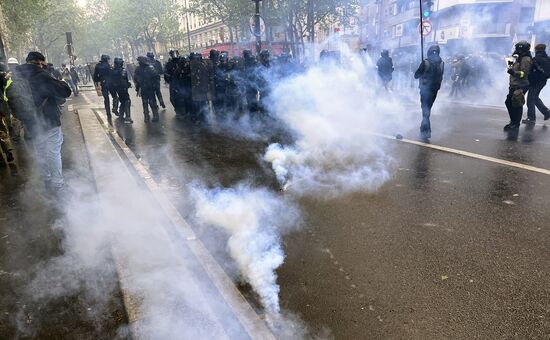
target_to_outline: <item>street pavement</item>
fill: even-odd
[[[17,163],[9,168],[0,167],[0,265],[0,339],[117,339],[120,334],[119,327],[127,324],[114,264],[110,258],[102,265],[104,275],[99,277],[89,268],[81,266],[75,271],[63,271],[63,260],[67,260],[66,237],[63,231],[63,214],[54,198],[46,192],[30,158],[23,141],[15,147]],[[66,109],[85,104],[82,98],[71,97],[63,109],[63,129],[65,140],[62,152],[65,178],[69,186],[76,181],[93,185],[78,116]],[[103,295],[100,299],[89,290],[90,285]],[[89,284],[83,281],[93,276]]]
[[[279,273],[282,308],[298,314],[313,331],[328,329],[336,339],[542,339],[550,336],[550,278],[546,275],[549,261],[548,196],[550,192],[550,176],[521,167],[525,165],[550,170],[549,150],[550,134],[542,119],[533,127],[523,126],[517,135],[503,134],[502,127],[509,122],[505,108],[451,103],[442,94],[435,108],[431,145],[448,147],[449,153],[397,140],[391,142],[396,163],[393,178],[375,193],[359,193],[330,200],[300,199],[300,207],[306,217],[304,228],[284,238],[286,260]],[[277,189],[275,177],[259,157],[271,140],[252,140],[212,129],[192,127],[175,119],[173,108],[162,111],[160,124],[142,123],[138,99],[133,98],[133,126],[115,124],[118,133],[149,168],[156,180],[168,192],[183,214],[188,213],[184,185],[194,180],[227,186],[246,181]],[[200,230],[214,253],[220,253],[220,242],[210,241],[206,231]],[[463,156],[460,150],[494,158],[497,162]],[[414,141],[417,131],[395,131]],[[225,254],[218,254],[219,262],[227,262]],[[414,102],[410,108],[419,111]],[[509,166],[506,161],[520,163]]]
[[[436,104],[432,122],[433,136],[430,144],[415,144],[417,131],[394,131],[404,135],[404,141],[387,136],[395,162],[391,180],[375,193],[356,193],[328,200],[305,196],[298,201],[305,219],[302,229],[284,237],[285,262],[278,272],[282,308],[300,317],[313,333],[323,334],[328,330],[335,339],[542,339],[550,337],[550,279],[547,274],[550,240],[548,201],[550,192],[549,159],[550,134],[542,119],[533,127],[522,127],[517,135],[503,134],[502,127],[509,121],[504,108],[451,103],[442,94]],[[149,171],[183,216],[190,214],[187,184],[195,181],[228,187],[244,181],[278,190],[278,184],[271,170],[261,159],[267,144],[286,137],[280,135],[251,139],[223,128],[193,126],[176,120],[172,107],[162,111],[160,123],[143,123],[140,99],[132,96],[134,125],[113,122],[113,127]],[[223,236],[212,237],[211,230],[196,228],[196,232],[221,265],[230,273],[233,265],[225,252]],[[101,100],[92,92],[84,92],[86,99],[101,108]],[[242,291],[256,307],[257,301],[246,285],[239,285]],[[22,245],[13,251],[23,258],[27,251]],[[9,199],[22,189],[13,189],[15,193],[1,197]],[[446,151],[434,149],[429,145],[447,147]],[[163,88],[165,100],[169,104],[167,89]],[[30,214],[31,218],[44,219],[41,215]],[[415,102],[409,109],[419,111]]]

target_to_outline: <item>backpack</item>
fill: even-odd
[[[420,80],[421,87],[429,88],[436,91],[440,89],[443,77],[444,71],[444,62],[436,63],[428,59],[424,59],[424,67],[425,71]]]
[[[533,59],[533,69],[541,73],[546,79],[550,79],[550,57],[545,57],[541,60]]]
[[[22,122],[27,131],[32,134],[37,127],[43,115],[42,111],[48,99],[47,97],[41,104],[37,106],[34,101],[31,88],[28,80],[21,76],[19,76],[15,73],[11,79],[7,80],[5,87],[3,89],[3,101],[5,101],[15,118]]]

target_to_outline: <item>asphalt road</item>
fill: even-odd
[[[328,329],[336,339],[540,339],[550,337],[550,280],[547,274],[550,240],[548,201],[550,190],[550,176],[525,169],[473,158],[394,140],[392,146],[396,162],[393,177],[377,193],[360,193],[329,200],[302,198],[299,203],[306,219],[302,229],[284,238],[286,261],[278,273],[283,308],[299,315],[314,332]],[[162,110],[160,123],[143,124],[137,98],[133,98],[134,125],[113,124],[132,149],[148,166],[156,179],[184,214],[188,213],[185,185],[194,180],[227,186],[246,181],[277,189],[277,183],[271,171],[259,158],[272,138],[255,141],[212,128],[192,127],[175,119],[173,109]],[[432,144],[550,170],[549,149],[550,135],[542,120],[532,128],[522,127],[518,135],[505,135],[501,129],[508,121],[506,111],[501,108],[446,103],[442,95],[432,121],[433,135]],[[228,266],[221,241],[211,241],[205,230],[198,230],[214,253]],[[405,138],[415,139],[417,131],[404,131]]]
[[[521,164],[550,170],[548,155],[550,135],[542,120],[532,128],[522,127],[518,135],[503,134],[502,128],[507,122],[507,114],[502,108],[446,103],[444,94],[436,104],[431,145],[448,147],[448,152],[391,138],[389,144],[394,160],[392,179],[376,192],[352,194],[329,200],[306,197],[298,201],[305,220],[302,229],[284,237],[285,262],[278,272],[282,308],[299,316],[313,333],[330,334],[337,339],[542,339],[550,337],[550,279],[547,274],[550,241],[547,204],[550,191],[550,176]],[[2,168],[0,198],[9,205],[0,212],[0,308],[0,335],[13,339],[19,325],[22,336],[44,338],[116,338],[119,326],[126,322],[116,284],[116,271],[98,282],[109,296],[105,309],[92,313],[84,313],[92,303],[84,292],[78,290],[63,298],[37,302],[27,288],[42,263],[63,254],[63,237],[52,226],[59,217],[42,197],[38,179],[32,173],[30,163],[23,158],[17,174]],[[160,123],[143,123],[139,98],[132,97],[134,125],[113,122],[113,127],[148,168],[155,179],[184,216],[190,212],[186,186],[193,181],[228,187],[244,181],[278,191],[278,184],[272,171],[260,158],[271,141],[289,141],[279,130],[255,139],[246,137],[246,127],[238,134],[222,126],[201,127],[178,121],[172,108],[162,111]],[[65,121],[66,140],[64,152],[67,178],[87,178],[87,163],[75,154],[85,150],[76,117],[67,114]],[[234,265],[226,255],[224,236],[198,227],[195,231],[229,273]],[[460,155],[460,151],[493,157],[496,162]],[[243,292],[254,305],[256,301],[247,286],[240,286]],[[92,92],[85,92],[86,97],[101,106],[99,98]],[[397,131],[413,141],[417,135],[415,131]],[[515,166],[497,160],[516,162]],[[409,109],[419,110],[413,102]]]

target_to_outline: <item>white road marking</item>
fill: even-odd
[[[546,175],[550,175],[550,170],[520,163],[514,162],[492,157],[461,150],[451,148],[433,144],[413,140],[405,139],[397,139],[392,136],[382,134],[374,133],[374,135],[385,138],[395,140],[401,142],[420,146],[432,149],[467,157],[486,161],[498,164],[521,169]]]

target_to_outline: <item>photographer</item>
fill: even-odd
[[[39,52],[30,52],[26,59],[27,63],[16,67],[14,82],[20,82],[29,88],[30,93],[16,93],[9,102],[16,116],[18,111],[24,125],[34,149],[35,157],[47,187],[52,189],[56,192],[61,192],[64,188],[64,183],[62,172],[61,148],[63,141],[63,134],[61,128],[61,111],[58,103],[71,95],[71,90],[67,83],[53,78],[45,69],[47,65],[44,56]],[[30,96],[33,100],[33,104],[18,105],[18,96]],[[35,112],[35,116],[25,117],[31,112]]]
[[[530,50],[530,44],[525,41],[520,41],[515,46],[514,56],[515,60],[508,62],[508,73],[510,74],[509,85],[509,92],[505,102],[511,122],[504,127],[504,131],[517,131],[520,125],[523,112],[523,107],[525,103],[525,94],[529,88],[529,77],[532,61]]]

